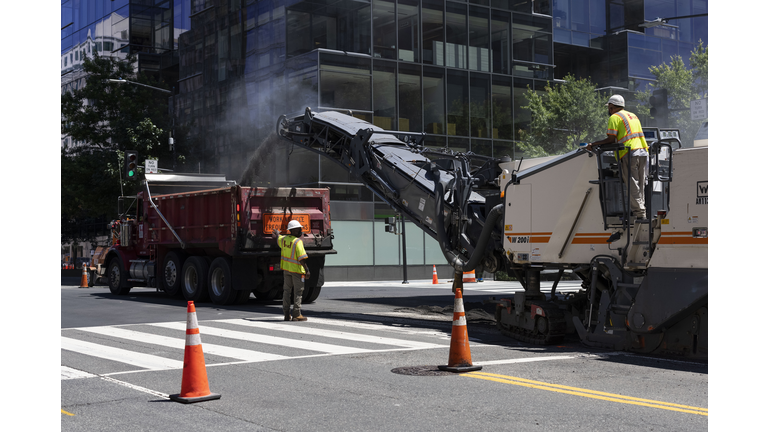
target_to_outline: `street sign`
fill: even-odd
[[[146,159],[145,162],[145,173],[157,173],[159,172],[158,167],[158,160],[154,160]]]
[[[690,110],[691,114],[691,120],[704,120],[708,118],[707,99],[701,99],[697,100],[691,100],[691,106]]]

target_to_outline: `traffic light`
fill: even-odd
[[[655,119],[657,127],[667,127],[669,111],[667,89],[659,89],[653,91],[653,94],[649,100],[650,104],[650,115]]]
[[[138,153],[133,150],[128,150],[125,154],[125,180],[138,180]]]
[[[388,232],[392,233],[397,234],[396,221],[397,221],[396,217],[389,217],[385,218],[385,220],[386,225],[385,227],[385,231]]]

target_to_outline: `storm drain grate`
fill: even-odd
[[[438,366],[433,366],[430,365],[426,366],[421,366],[403,367],[392,369],[392,372],[397,374],[413,376],[438,376],[457,375],[456,373],[445,371],[438,369]]]

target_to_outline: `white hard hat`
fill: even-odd
[[[301,223],[296,220],[292,220],[288,223],[287,228],[289,230],[291,230],[297,228],[302,228],[302,227]]]
[[[607,106],[610,104],[617,106],[624,107],[625,105],[624,98],[620,95],[612,95],[609,99],[605,106]]]

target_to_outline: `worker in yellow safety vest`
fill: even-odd
[[[304,247],[303,242],[300,238],[302,234],[302,228],[301,223],[295,220],[291,220],[287,226],[290,235],[280,235],[277,229],[273,229],[272,236],[277,242],[281,249],[281,256],[280,267],[283,272],[284,281],[283,288],[283,309],[285,321],[308,321],[301,313],[301,304],[305,281],[310,277],[310,272],[306,263],[307,255]],[[294,305],[293,314],[290,313],[291,299],[291,293],[293,293],[293,303]]]
[[[624,109],[625,104],[624,99],[621,95],[612,95],[606,104],[610,116],[608,124],[607,137],[603,140],[591,143],[586,146],[587,150],[591,150],[602,145],[617,143],[624,144],[624,149],[616,152],[616,157],[621,162],[624,184],[629,183],[630,195],[629,203],[632,212],[639,221],[646,221],[646,210],[644,200],[644,191],[648,158],[647,145],[640,121],[636,115]],[[626,156],[631,151],[631,157]]]

